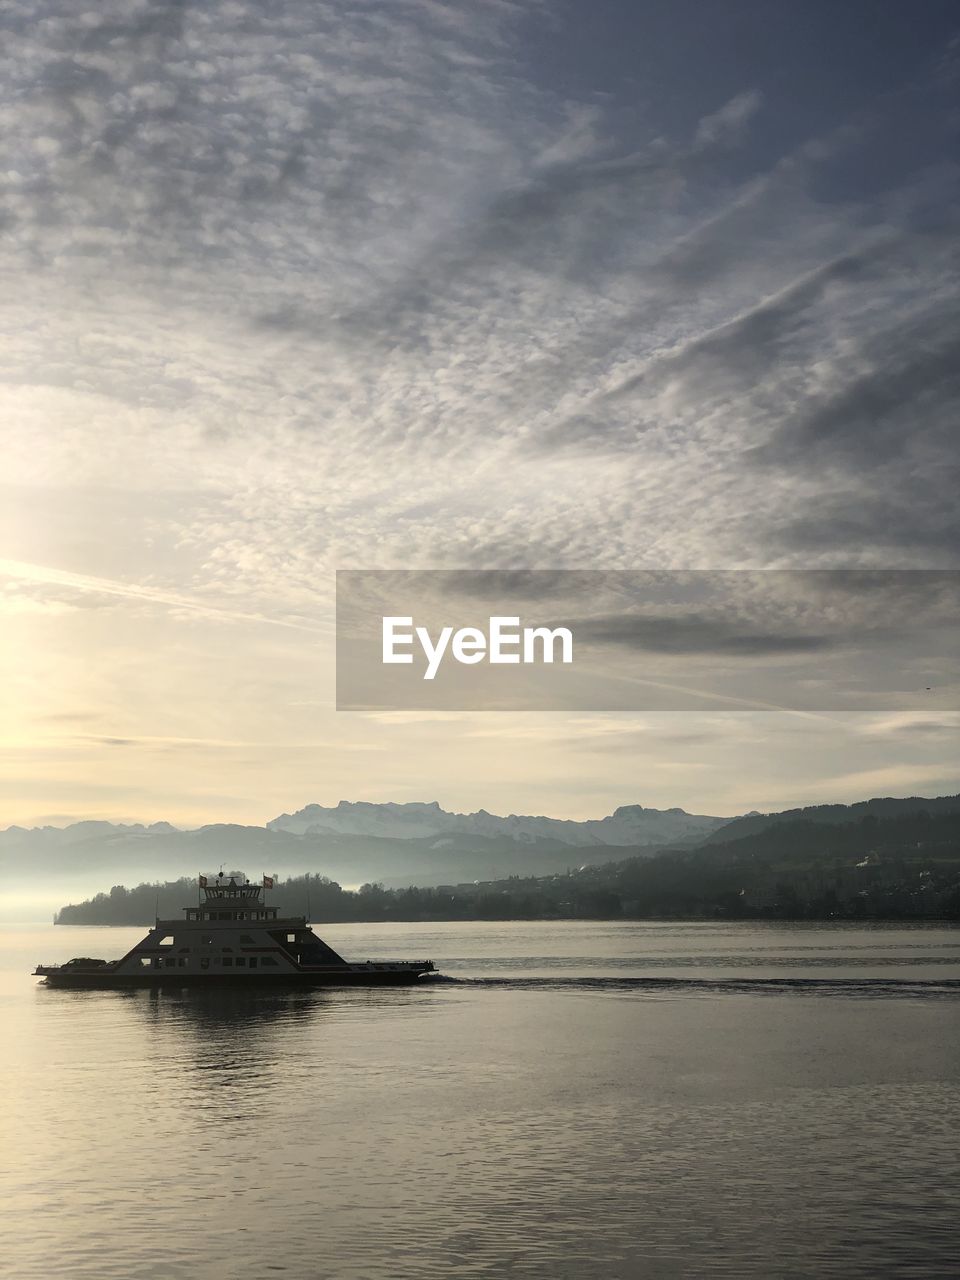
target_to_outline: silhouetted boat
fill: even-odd
[[[263,890],[273,884],[267,877],[263,885],[221,874],[212,881],[199,877],[205,900],[197,906],[184,908],[185,920],[159,920],[148,934],[121,959],[110,961],[82,956],[60,965],[38,965],[33,974],[45,978],[48,985],[62,987],[105,988],[235,984],[258,985],[380,985],[412,983],[435,970],[432,961],[348,962],[313,932],[305,916],[278,917],[277,909],[266,906]]]

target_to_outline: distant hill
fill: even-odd
[[[601,866],[615,859],[683,859],[691,849],[722,861],[722,848],[750,837],[775,832],[772,851],[789,839],[787,828],[801,823],[808,844],[817,845],[816,832],[835,827],[925,812],[931,815],[960,812],[960,796],[936,798],[876,799],[848,806],[828,805],[764,815],[752,814],[729,821],[672,810],[658,811],[627,805],[606,818],[579,823],[547,818],[447,813],[438,804],[309,806],[293,815],[284,815],[263,827],[215,823],[193,830],[179,830],[166,823],[143,824],[77,823],[64,828],[10,828],[0,832],[0,870],[8,892],[6,912],[13,901],[44,904],[19,918],[35,919],[69,894],[78,900],[112,885],[175,880],[226,866],[258,877],[260,873],[325,876],[347,887],[377,881],[392,889],[497,881],[513,876],[542,877]]]
[[[931,812],[926,800],[920,807],[881,817],[870,811],[836,822],[784,816],[782,821],[724,842],[709,843],[668,857],[634,858],[587,870],[585,876],[618,893],[626,913],[644,916],[766,916],[776,918],[920,918],[930,916],[956,918],[960,911],[960,806]]]
[[[772,826],[800,821],[824,824],[838,824],[858,822],[865,817],[890,818],[923,811],[933,814],[960,812],[960,795],[945,797],[876,798],[847,805],[837,804],[811,806],[766,814],[753,813],[734,819],[710,833],[702,841],[706,844],[727,843],[768,829]]]
[[[374,882],[351,893],[325,877],[285,877],[270,892],[270,904],[289,914],[310,914],[315,921],[587,918],[682,919],[960,919],[960,810],[938,813],[916,810],[884,818],[869,813],[855,821],[828,823],[800,819],[784,822],[732,841],[651,856],[650,852],[561,874],[505,876],[482,881],[392,888]],[[148,924],[156,913],[175,918],[198,892],[195,877],[165,884],[145,883],[129,889],[120,886],[60,909],[57,920],[61,924]]]

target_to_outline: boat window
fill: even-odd
[[[178,960],[178,967],[185,967],[188,963],[182,956]]]
[[[231,967],[233,964],[233,957],[226,955],[222,957],[222,964],[227,967]]]
[[[174,943],[174,937],[171,935],[167,935],[159,940],[158,946],[172,946]]]
[[[176,958],[170,957],[165,960],[165,966],[170,968],[176,967]]]
[[[264,956],[260,959],[263,966],[277,966],[278,963],[275,957],[269,956]]]
[[[209,969],[209,957],[201,957],[200,964],[201,969]]]
[[[296,941],[296,933],[287,933],[286,940],[288,943],[292,943]]]
[[[140,963],[142,967],[150,967],[151,963],[151,957],[144,956],[140,958]]]
[[[258,958],[254,956],[249,958],[249,968],[256,968],[258,964]]]
[[[236,959],[236,964],[239,968],[246,965],[246,961],[245,957],[239,957],[239,955]]]

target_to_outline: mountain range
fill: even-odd
[[[87,820],[64,827],[10,827],[0,832],[0,866],[14,918],[36,919],[55,893],[58,906],[66,895],[81,895],[119,883],[167,881],[223,866],[257,876],[262,872],[324,875],[346,886],[379,880],[388,886],[456,884],[519,875],[546,875],[582,866],[595,866],[620,856],[649,856],[737,839],[786,821],[855,822],[868,815],[887,816],[925,809],[932,813],[960,810],[960,797],[869,800],[852,806],[828,805],[768,814],[751,813],[734,819],[690,814],[681,809],[658,810],[626,805],[604,818],[579,822],[541,816],[450,813],[436,803],[341,803],[331,808],[313,804],[257,827],[218,823],[184,831],[166,822],[123,824]]]
[[[712,838],[691,847],[674,846],[653,855],[607,845],[612,860],[559,874],[520,876],[515,873],[500,880],[389,889],[375,882],[353,891],[316,874],[283,877],[270,889],[270,903],[284,915],[308,914],[320,922],[495,919],[867,919],[960,920],[960,808],[945,801],[910,810],[898,802],[816,807],[813,818],[778,813],[768,825],[726,841]],[[157,915],[176,918],[198,890],[195,876],[114,888],[60,908],[54,922],[64,925],[145,925]]]
[[[292,814],[283,814],[267,823],[267,829],[301,835],[325,836],[330,835],[367,836],[404,840],[452,836],[506,838],[525,845],[547,840],[576,847],[603,846],[640,846],[675,843],[680,840],[699,840],[724,825],[729,819],[689,814],[679,807],[662,811],[635,805],[619,807],[613,814],[598,820],[575,821],[528,815],[499,816],[482,809],[468,815],[444,811],[437,802],[377,803],[340,801],[336,807],[328,808],[312,803]]]

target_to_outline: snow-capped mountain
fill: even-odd
[[[14,825],[0,830],[0,849],[5,846],[22,848],[34,846],[48,848],[58,847],[62,848],[98,840],[107,841],[120,839],[149,838],[177,833],[179,829],[164,820],[151,823],[118,824],[103,820],[82,820],[60,828],[50,825],[30,828]]]
[[[619,807],[611,816],[582,822],[538,816],[522,815],[498,816],[482,810],[465,815],[444,811],[437,802],[379,803],[341,801],[335,808],[311,804],[292,814],[283,814],[267,823],[267,829],[301,835],[349,835],[411,840],[432,837],[477,836],[507,838],[521,844],[549,840],[572,846],[641,846],[704,838],[730,819],[690,814],[677,808],[661,811],[636,805]]]

